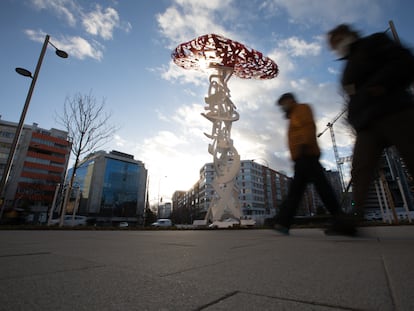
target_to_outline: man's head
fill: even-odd
[[[349,25],[345,24],[341,24],[330,31],[327,34],[328,43],[331,49],[337,54],[339,58],[344,58],[348,55],[349,51],[349,45],[359,38],[358,32],[352,29]]]
[[[295,97],[292,93],[286,93],[282,95],[281,95],[277,102],[277,103],[281,108],[284,111],[286,119],[287,118],[289,118],[290,113],[295,105],[297,104]]]

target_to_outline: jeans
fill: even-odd
[[[290,185],[286,201],[282,205],[279,213],[276,219],[277,223],[285,227],[290,228],[299,205],[308,183],[313,183],[324,205],[333,216],[337,216],[342,213],[341,209],[332,187],[325,175],[324,170],[319,161],[319,157],[313,156],[315,157],[303,157],[295,161],[294,172],[295,170],[294,177]]]

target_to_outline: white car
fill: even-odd
[[[220,221],[215,221],[209,225],[209,228],[215,229],[217,228],[222,229],[227,228],[231,228],[234,226],[238,226],[240,225],[240,221],[232,218],[227,218],[227,219]]]
[[[74,218],[73,215],[65,215],[63,225],[66,226],[83,226],[87,225],[87,217],[85,216],[77,216],[76,214]],[[56,218],[51,220],[50,225],[59,225],[60,223],[60,218]]]
[[[129,226],[128,222],[120,222],[118,226],[121,228],[125,228]]]
[[[157,221],[151,224],[151,226],[156,227],[171,227],[172,225],[172,221],[169,219],[158,219]]]

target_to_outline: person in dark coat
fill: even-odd
[[[414,58],[411,51],[393,40],[385,33],[377,33],[363,37],[348,25],[342,24],[328,32],[327,37],[330,48],[345,62],[341,80],[342,87],[348,97],[348,121],[357,134],[353,152],[352,168],[351,172],[353,196],[357,215],[362,218],[362,209],[380,157],[385,148],[395,146],[399,152],[408,168],[411,175],[414,176],[414,104],[413,97],[410,87],[414,79]]]

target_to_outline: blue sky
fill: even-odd
[[[234,144],[242,159],[254,159],[275,169],[292,174],[292,166],[286,146],[286,121],[274,104],[279,95],[288,91],[296,93],[298,100],[312,104],[319,132],[341,111],[343,100],[339,94],[338,82],[341,65],[327,48],[324,33],[340,23],[351,23],[364,35],[388,29],[388,20],[393,20],[401,40],[411,48],[414,44],[413,24],[411,15],[414,10],[414,2],[406,0],[223,0],[85,1],[63,0],[2,0],[0,4],[0,32],[3,44],[0,50],[1,115],[3,120],[18,121],[31,80],[15,74],[14,67],[23,67],[33,72],[46,34],[50,34],[52,43],[70,54],[66,60],[56,57],[51,46],[47,51],[26,118],[26,124],[37,123],[44,128],[62,128],[56,121],[56,115],[61,114],[65,98],[90,92],[100,102],[105,101],[106,111],[112,114],[111,122],[119,128],[112,140],[102,149],[125,152],[144,162],[149,170],[151,202],[160,196],[168,200],[174,190],[188,190],[197,181],[202,164],[213,161],[207,149],[210,140],[202,134],[211,132],[211,123],[199,114],[204,111],[204,99],[208,90],[208,74],[185,70],[172,63],[170,53],[179,44],[208,33],[220,34],[260,51],[278,64],[280,71],[278,78],[264,81],[232,78],[229,83],[232,99],[240,114],[240,120],[233,124],[232,133]],[[340,156],[351,155],[353,137],[341,119],[334,126]],[[320,139],[323,165],[330,170],[336,168],[330,135],[327,131]],[[345,174],[350,167],[344,166]]]

